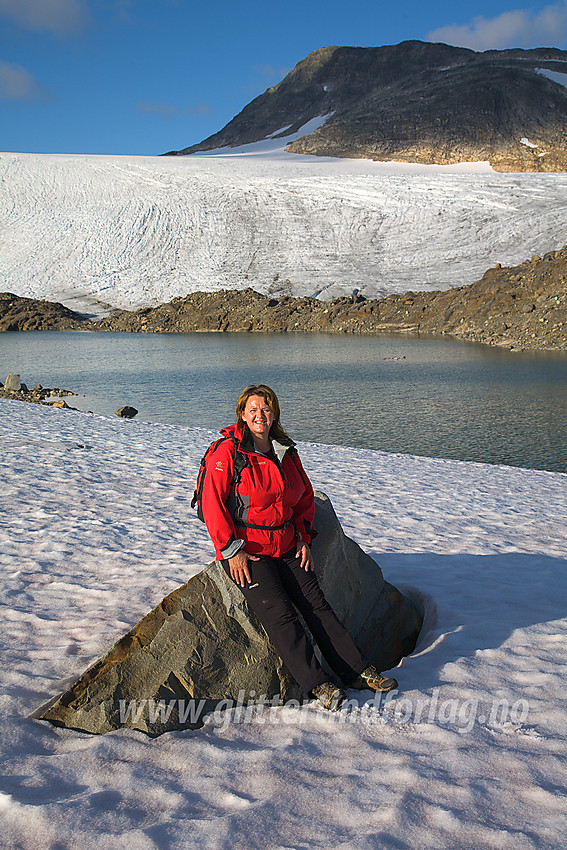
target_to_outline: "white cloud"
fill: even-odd
[[[137,111],[149,114],[157,115],[163,118],[170,119],[180,114],[181,110],[171,104],[161,103],[151,103],[143,101],[135,105]]]
[[[213,112],[213,107],[208,104],[202,102],[192,107],[188,107],[186,111],[190,114],[193,114],[201,117],[205,115],[209,114]]]
[[[170,104],[157,102],[152,103],[143,101],[135,105],[136,110],[144,113],[157,115],[163,118],[170,119],[178,116],[191,114],[201,117],[212,112],[213,108],[209,105],[204,103],[200,103],[195,106],[190,107],[180,108]]]
[[[0,98],[12,100],[27,101],[38,99],[46,100],[50,98],[49,93],[38,84],[32,74],[21,66],[17,64],[0,61]]]
[[[432,42],[442,42],[458,46],[471,48],[478,51],[516,47],[526,48],[545,46],[556,46],[562,44],[567,34],[567,1],[544,7],[540,12],[536,13],[521,9],[505,12],[491,19],[477,16],[468,24],[444,26],[429,33],[427,39]]]
[[[18,25],[26,29],[35,30],[47,30],[62,35],[74,34],[82,30],[90,20],[90,16],[85,0],[0,0],[0,14],[12,19]]]
[[[280,80],[287,75],[289,69],[285,67],[277,68],[269,64],[262,64],[260,65],[255,65],[254,70],[267,80],[275,79]]]

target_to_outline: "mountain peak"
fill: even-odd
[[[312,119],[329,114],[330,118],[313,132],[290,143],[286,149],[293,153],[445,164],[466,161],[489,161],[495,169],[503,171],[567,171],[567,52],[554,48],[492,50],[481,53],[465,48],[414,40],[383,47],[329,46],[317,49],[305,57],[276,85],[254,99],[221,130],[200,143],[171,154],[186,154],[246,144],[295,133]]]

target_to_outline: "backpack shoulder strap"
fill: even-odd
[[[238,440],[231,434],[222,436],[209,445],[201,461],[195,489],[191,503],[191,507],[197,509],[198,518],[203,521],[204,519],[202,509],[202,494],[209,456],[213,454],[220,444],[228,440],[232,441],[234,454],[233,465],[233,475],[231,487],[235,489],[238,483],[242,471],[249,463],[246,457],[242,452],[238,451]]]
[[[236,487],[243,469],[250,464],[246,456],[246,455],[238,450],[238,441],[232,433],[230,436],[233,442],[234,449],[233,472],[233,477],[232,486]]]

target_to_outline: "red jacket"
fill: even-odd
[[[292,441],[285,444],[274,439],[272,445],[280,463],[257,452],[249,432],[241,433],[235,424],[219,432],[224,436],[234,435],[238,443],[236,450],[246,455],[247,463],[234,490],[232,486],[235,447],[232,439],[223,440],[208,458],[202,496],[202,509],[208,531],[215,546],[217,560],[231,558],[243,545],[249,554],[278,556],[290,550],[298,540],[310,543],[313,535],[314,499],[313,490]],[[262,529],[240,526],[239,521],[270,528]]]

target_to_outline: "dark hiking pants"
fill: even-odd
[[[247,561],[252,581],[241,589],[248,603],[264,627],[275,649],[304,691],[308,692],[317,685],[329,680],[329,676],[323,671],[295,609],[300,612],[328,664],[345,684],[354,679],[367,665],[367,661],[356,646],[348,631],[338,619],[323,595],[315,573],[302,568],[294,549],[277,558],[262,555],[258,561]],[[228,561],[224,560],[222,565],[230,578]]]

